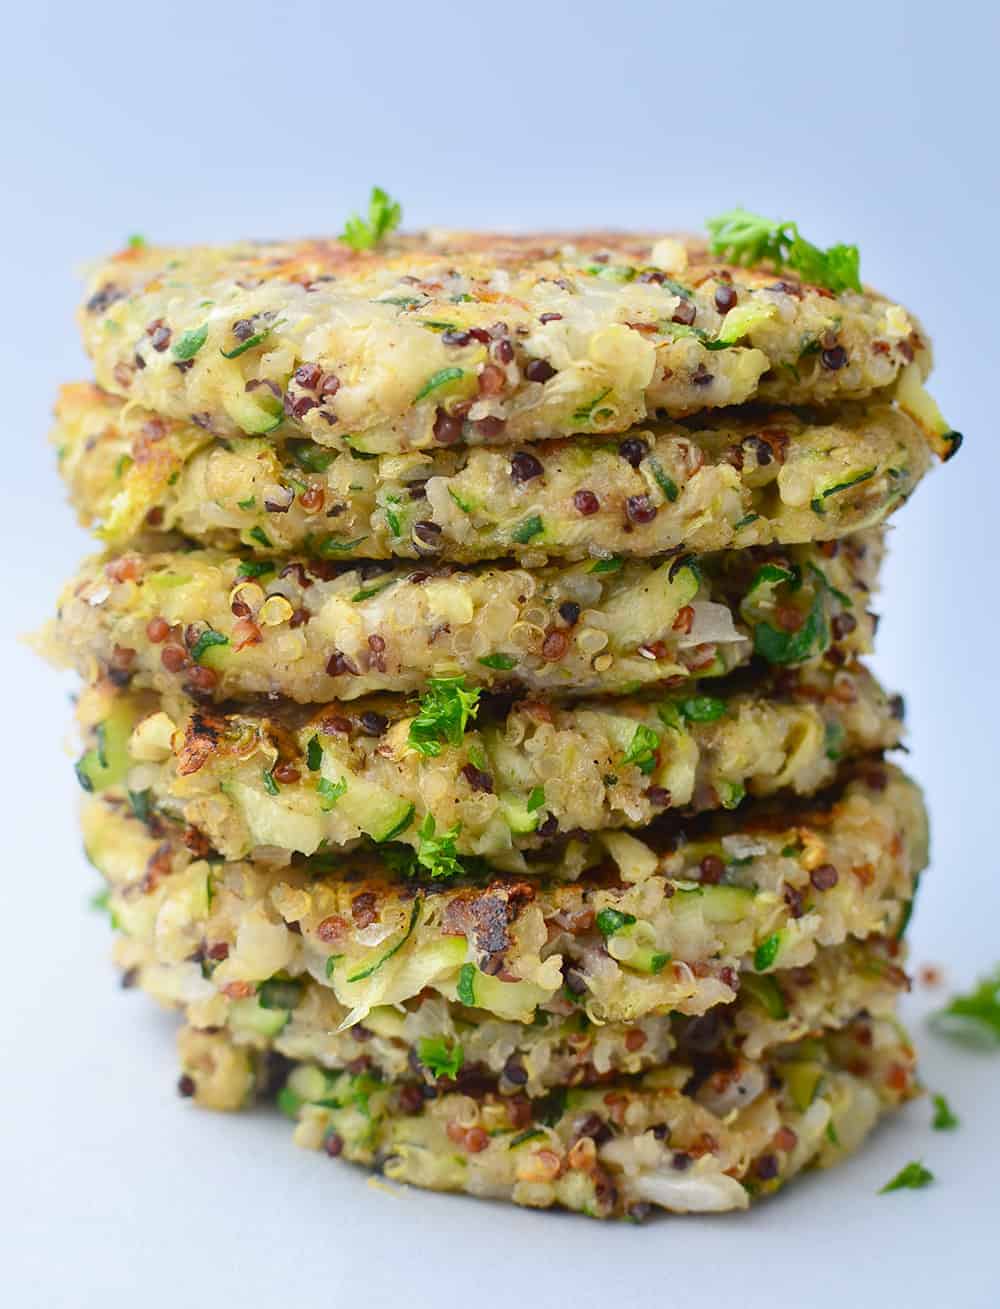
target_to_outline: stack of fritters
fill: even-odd
[[[904,310],[872,292],[810,284],[772,267],[728,265],[699,241],[599,235],[544,237],[423,234],[357,252],[339,240],[210,249],[129,248],[95,271],[80,318],[98,382],[63,388],[55,440],[74,504],[106,548],[64,591],[49,646],[81,671],[85,848],[105,878],[125,977],[183,1014],[181,1090],[203,1105],[232,1109],[271,1089],[298,1120],[297,1140],[416,1184],[610,1216],[741,1208],[808,1165],[829,1165],[856,1148],[881,1113],[914,1093],[914,1053],[893,1012],[906,982],[900,941],[926,851],[926,817],[916,786],[882,756],[900,743],[902,707],[859,661],[871,648],[884,523],[939,455],[957,446],[922,386],[930,361],[924,334]]]

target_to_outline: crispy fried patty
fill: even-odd
[[[548,556],[593,559],[832,540],[882,522],[904,502],[930,466],[930,441],[915,421],[891,405],[845,406],[823,417],[782,410],[728,412],[682,424],[659,423],[610,442],[576,439],[505,450],[459,447],[393,456],[351,457],[304,439],[216,438],[202,426],[123,409],[120,401],[84,383],[62,388],[53,437],[74,505],[108,544],[121,549],[149,532],[176,531],[205,545],[247,548],[261,559],[296,550],[324,560],[400,557],[461,563],[514,555],[535,567]]]
[[[229,858],[242,858],[261,846],[307,855],[362,840],[405,842],[431,871],[452,869],[457,855],[519,858],[517,850],[535,848],[563,833],[641,826],[666,811],[735,808],[746,795],[810,794],[835,780],[839,761],[900,744],[902,701],[888,695],[861,665],[784,670],[763,682],[721,683],[713,694],[681,690],[661,699],[624,697],[562,705],[537,700],[473,703],[477,696],[454,681],[435,682],[419,704],[390,696],[304,708],[286,704],[256,708],[203,707],[188,697],[121,691],[105,681],[83,692],[78,705],[87,748],[76,769],[86,789],[143,792],[157,812],[189,822],[214,849]]]
[[[500,1093],[487,1078],[458,1090],[434,1093],[417,1081],[384,1082],[371,1070],[337,1074],[306,1063],[295,1068],[278,1098],[283,1109],[297,1120],[296,1143],[379,1170],[392,1180],[432,1189],[503,1199],[536,1208],[557,1206],[602,1218],[644,1219],[654,1207],[677,1213],[737,1210],[775,1191],[805,1167],[829,1167],[857,1149],[881,1115],[918,1094],[913,1045],[893,1020],[859,1018],[838,1032],[785,1045],[756,1061],[726,1054],[677,1054],[645,1077],[592,1088],[556,1088],[542,1098]],[[202,1103],[226,1108],[251,1095],[255,1080],[254,1057],[227,1044],[224,1036],[188,1031],[180,1038],[186,1088]]]
[[[911,360],[926,374],[931,360],[923,332],[903,308],[870,292],[832,294],[758,268],[727,267],[697,242],[612,234],[503,235],[428,233],[388,239],[378,252],[356,253],[333,240],[125,250],[93,269],[78,320],[100,385],[167,418],[196,419],[222,437],[298,430],[327,445],[390,453],[456,442],[493,443],[623,431],[660,410],[675,416],[761,398],[777,403],[817,403],[888,391]]]
[[[276,694],[303,703],[356,698],[376,691],[423,692],[433,677],[463,675],[470,686],[571,695],[634,691],[640,687],[722,676],[755,656],[783,667],[828,655],[838,663],[871,651],[875,620],[868,609],[883,552],[882,533],[873,530],[822,546],[772,547],[655,562],[635,559],[598,573],[590,563],[542,568],[330,564],[308,559],[262,561],[203,549],[90,559],[63,592],[48,648],[57,661],[75,666],[88,681],[105,675],[136,688],[203,690],[216,700]],[[205,647],[206,632],[219,640]]]
[[[372,1011],[428,992],[503,1020],[530,1023],[542,1012],[565,1016],[568,1003],[595,1021],[633,1024],[658,1011],[697,1015],[737,997],[741,975],[768,976],[813,963],[818,947],[901,932],[927,851],[926,815],[918,788],[896,769],[870,761],[832,797],[796,804],[756,804],[745,812],[710,816],[630,835],[619,832],[567,843],[527,876],[505,875],[484,866],[449,883],[432,879],[395,847],[278,863],[270,850],[253,861],[222,862],[201,856],[192,834],[144,809],[141,793],[128,802],[94,796],[84,807],[84,838],[89,857],[110,884],[112,914],[126,936],[153,951],[121,962],[186,966],[170,985],[202,1024],[225,1021],[227,1009],[216,993],[234,1001],[259,996],[260,985],[278,977],[310,978],[333,993],[344,1026],[367,1022]]]

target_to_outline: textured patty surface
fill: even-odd
[[[340,857],[325,855],[281,865],[273,858],[223,863],[197,855],[183,828],[145,812],[145,822],[115,798],[93,797],[84,804],[84,837],[88,856],[109,883],[114,921],[144,952],[121,957],[125,966],[184,966],[169,985],[202,1025],[224,1020],[227,1000],[257,998],[261,984],[277,978],[311,979],[332,992],[345,1026],[366,1022],[372,1011],[430,993],[503,1020],[532,1023],[540,1010],[564,1017],[570,1001],[595,1022],[634,1023],[658,1011],[698,1015],[737,998],[741,975],[766,976],[812,964],[819,948],[901,931],[927,851],[926,815],[918,788],[892,766],[868,762],[841,790],[820,800],[711,816],[634,835],[609,832],[585,842],[571,840],[526,878],[479,869],[477,876],[441,884],[389,847]]]
[[[614,235],[505,236],[455,233],[390,239],[378,253],[357,253],[331,241],[205,247],[128,249],[93,270],[78,321],[100,385],[167,417],[197,418],[222,436],[273,431],[279,426],[309,434],[322,443],[376,451],[412,450],[447,442],[490,443],[623,431],[661,409],[674,416],[763,398],[781,403],[826,402],[887,390],[914,358],[926,373],[930,355],[921,331],[904,309],[870,292],[836,294],[776,277],[769,270],[727,267],[698,244]]]
[[[891,1020],[860,1018],[840,1031],[782,1046],[757,1062],[725,1053],[678,1054],[644,1077],[593,1088],[556,1089],[541,1099],[499,1093],[487,1082],[426,1098],[419,1082],[385,1083],[370,1071],[334,1074],[306,1064],[294,1069],[278,1101],[299,1123],[294,1137],[300,1145],[381,1170],[390,1180],[541,1208],[558,1206],[594,1217],[644,1219],[654,1207],[677,1213],[737,1210],[773,1192],[807,1166],[829,1167],[857,1149],[882,1114],[918,1094],[913,1048],[900,1026]],[[182,1038],[182,1054],[191,1088],[212,1094],[212,1083],[252,1084],[251,1060],[216,1036],[187,1032]]]
[[[204,707],[185,697],[118,691],[107,681],[87,690],[78,703],[87,749],[77,768],[82,785],[90,789],[147,793],[157,812],[186,820],[219,854],[240,859],[262,845],[305,855],[370,839],[378,843],[396,839],[414,848],[423,866],[454,868],[454,855],[501,857],[539,846],[561,833],[641,826],[670,809],[705,810],[736,807],[746,795],[809,794],[834,781],[840,760],[896,747],[902,738],[901,701],[887,695],[861,664],[847,667],[786,670],[746,688],[719,683],[717,695],[679,692],[663,699],[611,698],[560,706],[533,700],[479,704],[455,682],[436,682],[418,706],[390,696],[304,708],[288,705],[251,710]]]
[[[930,466],[931,446],[923,428],[899,409],[885,404],[842,407],[823,417],[784,410],[740,411],[633,430],[624,440],[568,440],[502,450],[462,447],[362,458],[324,448],[306,439],[217,438],[192,422],[169,422],[143,411],[123,411],[120,401],[88,384],[73,384],[60,392],[54,436],[64,477],[83,520],[111,546],[124,547],[145,532],[177,531],[205,545],[248,548],[261,558],[297,550],[329,561],[396,556],[466,562],[514,555],[535,566],[549,556],[580,559],[832,540],[882,522],[905,501]]]
[[[533,1025],[500,1020],[483,1011],[433,996],[418,997],[403,1006],[379,1006],[353,1028],[340,1030],[347,1013],[330,988],[310,979],[277,979],[259,984],[250,997],[232,998],[206,975],[218,960],[159,963],[154,940],[120,936],[115,953],[127,980],[166,1005],[183,1009],[194,1032],[225,1029],[232,1043],[259,1052],[273,1051],[298,1062],[315,1062],[333,1070],[371,1071],[388,1080],[419,1080],[440,1090],[460,1089],[472,1079],[492,1078],[503,1093],[537,1096],[556,1086],[594,1084],[660,1067],[675,1051],[725,1053],[756,1059],[773,1047],[844,1025],[859,1015],[889,1017],[907,983],[900,946],[881,937],[818,950],[812,964],[767,975],[745,974],[736,1000],[693,1020],[674,1014],[648,1014],[633,1023],[593,1023],[571,997],[554,1002]],[[242,1087],[235,1087],[234,1106],[242,1100]]]
[[[871,651],[875,620],[868,609],[883,553],[882,533],[872,530],[823,546],[772,547],[655,562],[633,559],[612,570],[595,572],[590,562],[542,568],[329,564],[308,559],[256,560],[204,549],[91,559],[63,591],[48,647],[58,661],[75,666],[88,682],[109,674],[137,688],[200,690],[218,700],[276,694],[304,703],[353,698],[377,691],[426,691],[429,678],[463,675],[468,684],[495,690],[516,688],[559,695],[634,691],[644,686],[726,674],[754,656],[785,666],[830,654],[838,662]]]

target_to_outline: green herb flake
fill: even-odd
[[[257,999],[260,1007],[267,1010],[292,1010],[300,1003],[303,991],[303,983],[296,979],[276,977],[267,980],[260,984],[257,991]]]
[[[249,511],[255,509],[256,501],[255,495],[248,498],[237,502],[239,508],[245,511]]]
[[[328,557],[351,553],[362,543],[367,539],[367,534],[354,539],[346,540],[338,539],[331,535],[324,537],[317,547],[317,553],[323,557]]]
[[[715,697],[702,695],[690,697],[677,703],[677,707],[684,718],[690,722],[712,722],[718,720],[726,713],[727,705],[725,700]]]
[[[433,393],[450,384],[461,379],[464,375],[464,370],[457,366],[451,366],[440,369],[431,375],[419,390],[414,398],[414,404],[418,403]]]
[[[649,775],[655,766],[657,753],[660,745],[660,735],[653,729],[640,723],[636,728],[628,749],[621,761],[623,765],[635,765],[643,775]]]
[[[237,574],[240,578],[255,579],[275,571],[276,566],[274,562],[267,560],[245,560],[238,565]]]
[[[251,529],[248,534],[251,539],[267,549],[272,549],[272,543],[259,525]]]
[[[375,586],[361,589],[351,595],[351,601],[354,603],[360,603],[374,597],[379,594],[390,586],[393,582],[389,581]]]
[[[511,540],[520,544],[525,544],[543,532],[544,526],[542,518],[538,515],[531,515],[511,531]]]
[[[754,967],[757,972],[764,972],[773,965],[779,953],[781,945],[781,932],[775,932],[765,939],[757,948],[754,955]]]
[[[370,194],[367,220],[355,213],[348,218],[338,239],[356,251],[370,250],[375,248],[383,238],[398,227],[402,220],[402,210],[400,204],[392,199],[382,188],[374,186]]]
[[[466,689],[464,675],[446,678],[430,678],[428,690],[421,699],[419,711],[409,725],[408,744],[425,756],[434,757],[440,754],[442,743],[457,745],[461,743],[468,722],[476,716],[480,693],[479,689]]]
[[[607,939],[619,932],[624,928],[635,923],[636,919],[634,915],[616,910],[612,908],[603,908],[596,916],[596,925],[601,934]]]
[[[211,628],[208,628],[200,634],[191,650],[191,657],[196,662],[200,662],[202,657],[209,648],[220,646],[225,646],[229,644],[228,638],[223,634]]]
[[[428,813],[425,817],[418,831],[420,842],[417,852],[417,863],[429,873],[432,878],[446,880],[459,876],[464,871],[457,854],[456,841],[461,829],[460,823],[438,834],[434,817]]]
[[[304,471],[321,474],[326,471],[337,456],[337,452],[317,445],[310,441],[298,439],[287,442],[287,449],[295,461]]]
[[[500,653],[496,653],[481,657],[476,661],[481,665],[499,671],[508,671],[512,669],[516,666],[518,661],[516,657]]]
[[[923,1189],[932,1183],[935,1179],[934,1174],[930,1171],[919,1161],[914,1161],[907,1164],[898,1174],[879,1190],[879,1195],[903,1189]]]
[[[459,1002],[472,1008],[476,1004],[475,993],[475,979],[477,970],[475,965],[471,963],[465,963],[461,967],[457,983],[456,991]]]
[[[823,250],[802,237],[796,223],[789,221],[773,221],[739,207],[706,221],[706,226],[710,234],[710,250],[735,264],[749,267],[768,261],[779,271],[787,265],[805,281],[838,293],[848,290],[861,292],[859,251],[856,245],[837,244]]]
[[[607,559],[602,559],[593,564],[588,571],[593,574],[602,574],[618,572],[623,568],[623,558],[619,556],[613,556]]]
[[[262,776],[266,791],[272,796],[277,796],[279,793],[279,788],[273,776],[272,770],[263,770]]]
[[[456,1078],[461,1070],[464,1060],[463,1048],[460,1043],[443,1036],[421,1038],[418,1042],[417,1050],[420,1061],[435,1079],[445,1078],[452,1079]]]
[[[541,808],[545,801],[545,791],[543,786],[536,785],[532,789],[528,798],[526,807],[529,812],[534,812]]]
[[[144,235],[137,233],[127,236],[127,245],[130,250],[141,250],[147,247],[148,242]]]
[[[954,997],[945,1008],[932,1015],[930,1021],[933,1028],[940,1033],[964,1044],[981,1048],[1000,1046],[1000,966],[991,975],[982,980],[968,993]]]
[[[308,770],[315,772],[319,770],[322,764],[323,750],[317,735],[313,735],[307,744],[306,754]]]
[[[339,779],[336,783],[326,778],[319,778],[317,782],[316,789],[321,801],[320,807],[323,812],[330,812],[334,807],[338,799],[345,794],[348,785],[346,779]]]
[[[178,360],[185,361],[192,359],[201,349],[207,340],[208,332],[208,325],[204,324],[198,328],[184,332],[173,347],[172,353]]]
[[[933,1094],[932,1099],[934,1110],[932,1125],[933,1130],[955,1130],[960,1124],[960,1120],[951,1108],[947,1098],[942,1094]]]

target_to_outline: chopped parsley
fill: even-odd
[[[984,979],[968,993],[954,997],[945,1008],[932,1015],[931,1024],[939,1032],[965,1044],[981,1047],[994,1047],[1000,1044],[1000,966],[990,976]]]
[[[257,999],[260,1007],[269,1010],[290,1010],[296,1008],[302,997],[303,985],[301,981],[289,978],[275,977],[260,983],[257,992]]]
[[[287,449],[295,461],[303,470],[319,474],[325,472],[337,456],[337,452],[319,446],[308,440],[297,439],[287,442]]]
[[[623,559],[619,556],[613,556],[609,558],[598,560],[588,571],[593,574],[600,574],[616,572],[621,570],[623,566]]]
[[[250,538],[259,544],[268,549],[272,548],[272,543],[259,525],[251,529],[248,534]]]
[[[320,769],[323,755],[323,751],[317,735],[313,735],[307,744],[306,757],[309,770],[314,772]]]
[[[634,764],[642,774],[647,775],[653,771],[660,742],[659,734],[653,729],[640,723],[636,728],[630,745],[622,760],[623,765]]]
[[[929,1185],[935,1180],[934,1175],[920,1161],[912,1161],[902,1168],[899,1173],[879,1190],[878,1194],[884,1194],[903,1189],[922,1189]]]
[[[960,1120],[952,1110],[946,1097],[942,1094],[934,1094],[932,1100],[934,1107],[934,1113],[932,1124],[933,1130],[952,1130],[960,1126]]]
[[[246,499],[237,502],[240,509],[247,511],[251,510],[255,507],[256,501],[255,496],[251,496]]]
[[[435,819],[429,812],[418,830],[420,844],[417,850],[417,863],[429,873],[432,878],[449,879],[459,876],[464,871],[457,854],[456,841],[461,829],[460,823],[437,835]]]
[[[455,1079],[463,1066],[464,1056],[462,1044],[442,1036],[421,1038],[418,1043],[418,1054],[420,1061],[436,1079],[443,1078]]]
[[[529,812],[536,812],[545,802],[545,794],[544,787],[537,785],[532,788],[528,798],[526,807]]]
[[[223,634],[211,628],[207,628],[199,636],[191,650],[191,656],[195,662],[200,662],[202,657],[208,649],[218,646],[224,646],[229,644],[228,638]]]
[[[726,713],[727,705],[725,700],[717,697],[702,695],[689,697],[680,701],[668,702],[658,707],[658,715],[667,727],[677,727],[679,718],[690,722],[714,722]]]
[[[512,669],[516,666],[518,661],[516,657],[501,653],[497,653],[481,657],[476,661],[486,667],[500,671],[508,671]]]
[[[374,186],[370,195],[367,220],[355,213],[348,218],[338,239],[356,251],[374,249],[383,238],[398,227],[402,219],[402,210],[399,203],[392,200],[382,188]]]
[[[410,723],[408,741],[411,747],[428,757],[440,755],[442,743],[460,745],[468,722],[476,716],[480,693],[479,689],[466,689],[464,675],[454,677],[429,679],[429,690],[421,698],[419,712]]]
[[[785,265],[799,275],[803,281],[820,286],[837,293],[847,290],[861,291],[859,250],[856,245],[836,244],[824,250],[802,237],[795,222],[771,220],[741,208],[735,208],[707,221],[712,253],[722,255],[732,263],[749,267],[769,260],[779,272]]]
[[[240,563],[237,569],[237,575],[242,578],[253,579],[258,578],[274,571],[276,566],[271,560],[245,560]]]
[[[205,344],[208,334],[208,325],[204,324],[198,328],[184,332],[173,347],[173,354],[178,360],[185,361],[192,359]]]
[[[279,788],[277,783],[274,778],[271,770],[263,770],[262,776],[266,791],[272,796],[277,796],[279,793]]]

